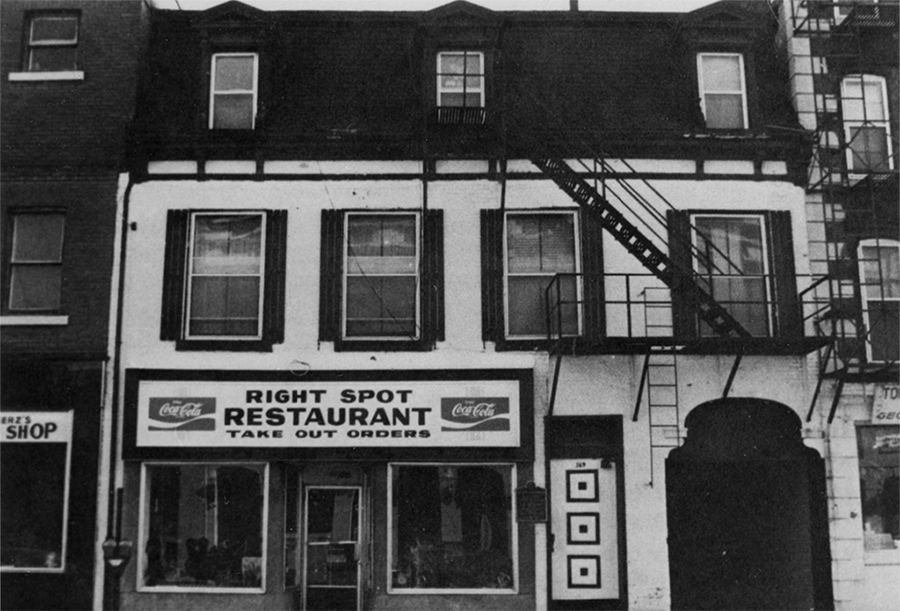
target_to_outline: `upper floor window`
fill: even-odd
[[[711,129],[746,129],[748,125],[747,99],[743,55],[735,53],[700,53],[697,57],[699,90],[701,106],[707,127]]]
[[[872,362],[890,362],[900,360],[900,349],[897,339],[900,334],[900,242],[889,240],[862,240],[859,245],[858,253],[860,270],[862,306],[867,339],[867,359]]]
[[[209,125],[210,129],[254,129],[257,111],[258,57],[256,53],[217,53],[212,56],[210,106],[210,116]]]
[[[10,261],[10,276],[9,309],[19,311],[54,310],[59,309],[61,299],[64,217],[63,213],[17,213],[12,216],[13,231]]]
[[[77,50],[79,34],[79,20],[77,15],[71,14],[46,13],[34,15],[28,23],[27,42],[27,60],[26,71],[33,72],[54,72],[73,71],[77,69]]]
[[[285,211],[251,212],[219,212],[171,210],[168,221],[164,283],[161,339],[178,341],[178,348],[250,350],[268,349],[283,338],[284,284],[284,263],[286,234],[286,215]]]
[[[485,87],[484,54],[480,52],[462,51],[437,53],[437,106],[445,107],[483,108],[485,103]]]
[[[712,215],[694,215],[693,220],[693,241],[698,255],[695,259],[695,270],[704,289],[718,302],[748,331],[755,336],[768,336],[770,325],[770,303],[767,285],[767,250],[764,237],[764,222],[762,216]],[[700,332],[704,335],[712,335],[712,329],[705,327]]]
[[[852,172],[872,172],[887,171],[893,168],[892,150],[888,112],[886,83],[883,77],[868,75],[855,75],[844,78],[841,85],[842,107],[845,137],[847,144],[847,158],[848,170]]]
[[[344,328],[344,338],[419,339],[418,323],[419,242],[418,214],[383,214],[351,213],[346,216],[346,242]]]
[[[553,329],[565,335],[577,335],[580,327],[579,310],[577,306],[579,287],[576,245],[576,216],[574,212],[554,213],[517,212],[506,214],[506,257],[506,337],[533,338],[547,338],[547,315],[545,290],[557,274],[572,274],[559,277],[560,299],[566,303],[559,312],[550,317],[554,327],[561,325],[561,329]]]

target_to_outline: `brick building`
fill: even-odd
[[[49,1],[4,1],[0,7],[2,70],[0,74],[0,147],[0,194],[3,260],[0,323],[2,358],[2,514],[0,586],[3,608],[89,609],[95,600],[96,546],[105,534],[96,532],[98,506],[105,509],[106,486],[99,483],[103,421],[110,416],[108,398],[112,355],[109,311],[114,270],[117,201],[121,198],[125,137],[133,112],[143,5],[139,0],[97,2]]]

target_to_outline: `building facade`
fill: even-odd
[[[99,483],[101,424],[108,411],[110,300],[112,283],[117,210],[127,128],[133,115],[143,3],[136,1],[95,2],[70,1],[2,2],[2,73],[0,77],[2,159],[0,166],[3,264],[0,327],[2,334],[2,381],[2,513],[0,581],[3,608],[88,609],[94,605],[97,556],[97,508],[105,503],[105,487]]]
[[[837,609],[890,609],[900,597],[896,578],[900,564],[898,545],[898,476],[900,472],[900,437],[898,393],[898,289],[900,285],[897,157],[900,108],[898,78],[898,2],[785,2],[781,8],[791,71],[791,91],[801,124],[813,134],[814,148],[807,180],[807,216],[809,225],[811,270],[822,279],[810,292],[817,304],[816,331],[832,340],[810,365],[818,371],[808,419],[822,418],[823,451],[828,465],[829,516],[832,544],[835,603]]]
[[[562,609],[831,608],[833,597],[824,413],[806,411],[819,379],[810,357],[830,343],[813,325],[807,191],[808,143],[788,93],[790,80],[781,24],[765,2],[721,2],[691,13],[495,12],[463,1],[422,12],[263,11],[231,1],[205,11],[154,10],[129,153],[129,180],[121,198],[121,341],[112,385],[119,428],[110,428],[111,480],[123,493],[109,523],[135,550],[120,583],[123,608],[362,609]]]

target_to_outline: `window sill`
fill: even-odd
[[[176,351],[199,351],[222,352],[272,352],[272,342],[264,340],[251,340],[247,341],[229,340],[177,340],[175,347]]]
[[[23,82],[60,81],[83,81],[85,77],[84,71],[55,71],[37,72],[9,72],[9,81],[14,82],[16,81]]]
[[[68,315],[8,315],[6,316],[0,316],[0,326],[63,326],[68,325],[69,319]]]
[[[432,344],[420,339],[418,340],[339,340],[335,341],[335,352],[423,352],[433,350]]]
[[[869,566],[887,565],[889,566],[900,565],[900,549],[884,549],[882,550],[866,550],[864,553],[864,565]]]

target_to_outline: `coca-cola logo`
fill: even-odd
[[[505,397],[476,397],[460,398],[441,398],[442,431],[510,431],[510,410],[509,399]]]
[[[215,430],[215,420],[216,402],[215,398],[204,397],[198,398],[166,398],[150,398],[149,405],[150,430],[159,431],[181,430],[202,431],[210,431]]]

